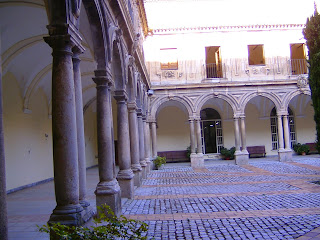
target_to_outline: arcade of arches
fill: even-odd
[[[248,160],[247,145],[264,145],[268,155],[278,154],[280,161],[290,161],[292,153],[291,142],[315,142],[315,127],[309,87],[291,84],[284,88],[274,85],[261,86],[257,83],[248,87],[236,85],[214,87],[195,83],[185,87],[166,88],[152,86],[145,64],[142,45],[148,31],[142,0],[128,6],[131,1],[49,0],[29,0],[25,1],[0,1],[0,84],[0,102],[0,148],[0,239],[7,239],[6,194],[54,178],[56,203],[49,221],[81,226],[92,217],[94,211],[86,198],[86,168],[97,165],[99,169],[99,180],[95,190],[97,206],[107,202],[116,214],[121,213],[121,197],[133,198],[135,186],[139,186],[152,167],[152,161],[159,151],[181,151],[190,146],[192,167],[203,167],[205,158],[210,154],[218,154],[221,148],[236,146],[236,164],[246,164]]]

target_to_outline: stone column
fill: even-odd
[[[156,126],[156,122],[154,121],[155,122],[151,122],[151,126],[152,142],[152,148],[153,158],[155,159],[157,156],[157,141]]]
[[[138,186],[139,187],[141,186],[142,174],[142,168],[139,161],[140,161],[139,142],[139,136],[137,126],[137,118],[136,105],[134,102],[128,104],[129,116],[129,123],[130,141],[131,161],[131,167],[133,171],[134,175],[134,185]]]
[[[241,127],[240,130],[241,134],[241,138],[242,152],[244,153],[248,153],[246,143],[246,134],[245,121],[245,117],[241,117],[240,119],[240,123]]]
[[[280,115],[277,116],[278,124],[278,135],[279,145],[278,149],[281,150],[283,150],[284,149],[283,134],[282,116]]]
[[[6,184],[6,179],[5,162],[4,141],[3,119],[3,114],[2,93],[2,67],[1,54],[0,57],[0,214],[0,239],[7,240],[8,238],[8,228],[7,207],[7,203]],[[1,49],[1,38],[0,40],[0,51]]]
[[[118,149],[119,171],[117,177],[121,190],[121,197],[132,199],[134,195],[134,176],[133,172],[131,168],[130,147],[129,128],[128,114],[127,99],[127,93],[123,90],[117,90],[114,97],[117,102],[117,118],[118,140]]]
[[[82,216],[83,212],[83,208],[79,203],[79,176],[77,143],[76,112],[74,86],[74,81],[72,57],[72,50],[73,44],[70,39],[70,35],[61,35],[57,36],[44,37],[45,41],[53,48],[52,81],[52,120],[53,142],[53,156],[55,192],[57,205],[50,217],[49,222],[60,222],[61,224],[76,225],[81,225],[83,222]]]
[[[146,177],[146,170],[147,164],[145,160],[144,140],[144,130],[142,116],[143,118],[142,114],[141,109],[138,109],[137,114],[138,118],[138,122],[139,140],[139,144],[140,160],[140,164],[142,168],[142,178],[145,179]]]
[[[203,154],[202,150],[202,146],[201,131],[201,123],[200,125],[201,119],[199,118],[197,119],[196,120],[196,130],[197,146],[197,154],[201,154],[199,155]]]
[[[194,122],[194,120],[193,119],[189,119],[190,129],[190,146],[191,154],[195,154],[196,153],[195,140]]]
[[[146,170],[146,174],[150,173],[151,167],[150,169],[151,164],[151,160],[150,162],[148,147],[149,149],[149,140],[148,136],[149,132],[147,128],[146,116],[144,115],[142,119],[143,123],[144,137],[144,148],[145,152],[144,152],[146,164],[147,164]]]
[[[240,117],[240,132],[239,129],[239,118],[235,118],[235,128],[236,144],[235,161],[237,165],[243,165],[248,164],[249,156],[246,145],[246,141],[245,122],[245,117]],[[240,136],[238,135],[241,135],[241,139],[242,151],[240,151]]]
[[[290,145],[289,136],[288,121],[287,116],[283,116],[283,122],[282,120],[282,116],[280,115],[278,115],[278,132],[279,144],[279,148],[278,153],[279,161],[284,162],[293,160],[292,159],[292,153]],[[283,137],[285,137],[285,140],[286,148],[284,148],[284,141]]]
[[[79,201],[81,205],[84,209],[86,211],[85,218],[87,220],[95,213],[91,210],[89,202],[86,199],[86,162],[85,149],[84,128],[83,111],[82,90],[81,75],[80,64],[80,60],[79,55],[85,50],[74,46],[73,51],[73,62],[74,80],[75,96],[76,112],[77,134],[78,158],[79,180]]]
[[[235,139],[235,143],[236,153],[239,153],[240,151],[240,136],[239,123],[239,119],[240,118],[236,117],[234,119],[234,123]]]
[[[96,196],[96,205],[100,206],[103,204],[108,204],[118,217],[121,213],[121,193],[119,184],[115,177],[115,163],[113,143],[112,109],[111,100],[111,89],[110,91],[112,75],[105,70],[95,70],[95,76],[93,79],[97,86],[97,127],[98,149],[99,181],[95,192]]]
[[[283,121],[284,135],[284,141],[285,149],[287,150],[291,150],[290,135],[289,126],[288,119],[288,115],[284,115],[283,117]]]
[[[153,168],[152,156],[151,149],[152,144],[151,137],[150,124],[147,120],[146,124],[146,128],[145,130],[147,142],[147,155],[149,159],[150,163],[150,170],[154,169]]]
[[[191,167],[194,168],[203,168],[204,166],[204,158],[202,150],[202,146],[201,131],[201,127],[200,123],[201,119],[199,118],[194,120],[196,120],[196,131],[197,149],[197,154],[193,154],[191,157]],[[192,128],[190,124],[190,129]]]

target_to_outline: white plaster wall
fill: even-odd
[[[30,103],[30,108],[33,112],[29,114],[22,113],[23,103],[19,87],[15,78],[11,73],[7,73],[3,79],[3,99],[4,133],[7,181],[7,190],[9,190],[39,181],[53,177],[52,142],[52,129],[51,120],[48,116],[47,100],[44,94],[41,90],[37,90],[31,98]]]
[[[188,119],[186,115],[183,111],[176,107],[168,106],[161,110],[157,118],[157,126],[158,124],[157,133],[157,149],[160,153],[160,151],[170,151],[185,150],[190,144],[190,129]]]
[[[316,128],[314,118],[313,119],[314,114],[314,110],[312,106],[310,101],[305,110],[304,114],[300,117],[299,116],[295,118],[296,128],[296,134],[297,142],[302,143],[311,143],[316,141]]]
[[[98,154],[97,147],[97,125],[96,114],[91,105],[86,111],[84,117],[84,122],[85,142],[86,163],[87,168],[98,164],[98,160],[97,158]]]
[[[225,121],[222,118],[222,127],[223,133],[224,147],[229,148],[233,147],[235,146],[234,131],[234,125],[233,120],[234,119]]]
[[[247,136],[246,140],[247,146],[255,146],[264,145],[266,150],[266,154],[269,155],[276,155],[277,151],[272,151],[271,133],[270,118],[266,117],[267,118],[259,118],[259,111],[256,106],[250,103],[248,103],[245,110],[246,119],[245,117],[246,129],[246,136]]]

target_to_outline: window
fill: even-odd
[[[248,45],[248,57],[249,65],[264,65],[265,63],[264,52],[263,45]]]
[[[300,43],[296,44],[290,44],[291,71],[292,75],[307,74],[307,70],[308,70],[307,66],[307,62],[305,58],[304,44],[303,43]]]
[[[178,57],[177,48],[163,48],[161,49],[160,50],[160,57],[161,61],[160,66],[161,64],[161,70],[177,70],[178,68],[178,60],[177,55]]]
[[[278,124],[276,110],[277,109],[273,108],[270,114],[271,133],[272,141],[272,150],[277,150],[279,145],[278,142]],[[289,116],[288,117],[289,132],[290,136],[291,148],[293,148],[293,146],[296,142],[295,122],[294,115],[291,109],[289,108],[288,109]]]
[[[221,59],[220,46],[211,46],[205,48],[206,52],[206,70],[207,78],[222,78],[222,68]]]

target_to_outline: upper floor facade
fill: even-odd
[[[308,71],[307,63],[306,59],[307,55],[307,50],[305,46],[305,40],[302,33],[305,24],[276,24],[272,25],[256,25],[234,26],[204,27],[165,29],[156,29],[147,37],[144,43],[145,58],[148,71],[150,75],[151,85],[156,88],[161,86],[201,84],[215,83],[221,85],[245,82],[268,83],[283,81],[296,81],[300,75],[306,75]]]

